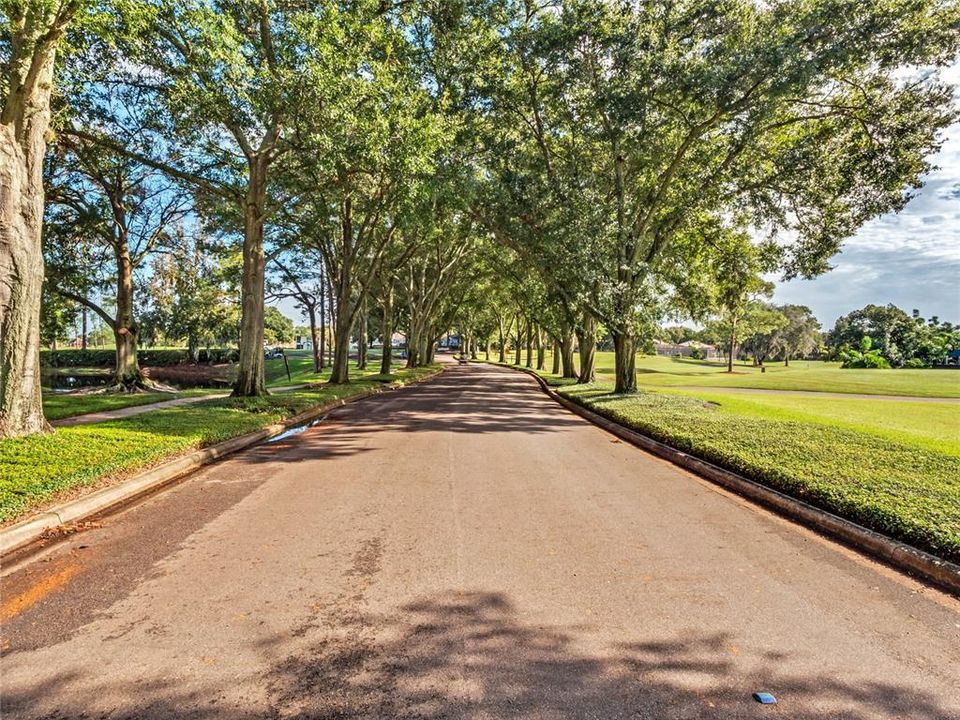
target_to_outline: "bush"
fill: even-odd
[[[864,336],[860,343],[859,348],[844,347],[839,354],[842,363],[841,368],[876,369],[891,369],[890,362],[882,356],[879,350],[872,349],[873,341],[869,336]]]
[[[903,363],[903,368],[916,369],[920,369],[925,368],[930,366],[919,358],[910,358]]]
[[[115,350],[101,350],[89,349],[85,350],[73,349],[50,351],[44,350],[40,353],[40,364],[46,367],[112,367],[115,363]]]
[[[112,367],[115,362],[115,351],[111,349],[67,349],[52,351],[41,351],[41,365],[48,367]],[[190,363],[191,359],[188,349],[141,349],[138,353],[138,359],[141,367],[164,367]],[[234,348],[211,348],[198,350],[198,359],[200,363],[218,364],[239,361],[239,351]]]

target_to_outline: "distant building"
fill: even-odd
[[[307,350],[312,351],[314,347],[312,339],[309,335],[298,335],[296,338],[296,349],[301,350]]]
[[[677,344],[655,340],[656,355],[672,356],[692,357],[697,354],[701,355],[703,359],[712,360],[719,359],[721,356],[715,346],[694,340]]]

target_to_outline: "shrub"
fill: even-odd
[[[858,348],[853,348],[846,346],[838,353],[842,363],[841,368],[880,369],[890,369],[891,365],[887,359],[881,355],[880,350],[872,349],[873,343],[872,338],[864,335]]]
[[[46,367],[112,367],[115,362],[115,351],[111,349],[66,349],[53,351],[41,351],[41,364]],[[138,359],[141,367],[164,367],[190,363],[191,359],[188,349],[141,349],[138,353]],[[234,348],[211,348],[198,351],[198,361],[202,363],[217,364],[239,361],[239,351]]]

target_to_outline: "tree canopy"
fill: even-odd
[[[809,352],[818,343],[817,324],[805,307],[763,305],[771,277],[812,277],[830,270],[830,259],[863,222],[903,207],[918,186],[956,113],[952,91],[938,73],[958,52],[960,5],[954,0],[723,0],[636,3],[625,0],[438,0],[281,3],[275,0],[10,0],[0,3],[0,161],[0,435],[41,431],[38,361],[40,340],[58,332],[75,304],[93,309],[115,333],[118,385],[138,383],[136,343],[161,337],[189,343],[238,342],[235,395],[264,394],[264,343],[287,338],[265,298],[292,298],[309,318],[316,371],[330,362],[333,382],[349,382],[351,342],[357,340],[360,365],[374,333],[382,336],[382,372],[390,372],[393,334],[404,334],[408,365],[429,364],[439,337],[456,331],[470,353],[493,343],[542,366],[546,346],[554,346],[559,372],[591,382],[596,343],[610,341],[616,353],[616,392],[636,390],[634,356],[672,316],[720,322],[730,349],[749,339],[786,358]],[[942,330],[904,332],[868,315],[847,320],[830,335],[854,348],[866,334],[892,365],[943,356]]]

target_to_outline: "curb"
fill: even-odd
[[[432,379],[445,370],[441,369],[412,380],[393,382],[344,398],[318,405],[283,421],[187,454],[110,486],[44,511],[0,531],[0,558],[20,549],[43,536],[46,532],[59,526],[80,521],[133,501],[140,497],[183,478],[191,473],[224,457],[272,438],[291,428],[311,421],[338,407],[386,392]]]
[[[960,565],[942,559],[905,543],[898,541],[694,456],[688,454],[611,420],[559,394],[534,372],[525,368],[505,366],[534,377],[543,392],[564,407],[614,435],[723,487],[773,510],[779,514],[835,538],[856,549],[883,561],[898,570],[918,576],[960,597]]]

